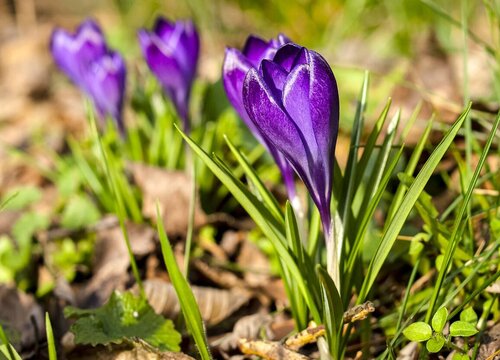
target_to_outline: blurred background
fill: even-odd
[[[331,64],[339,84],[341,100],[341,123],[342,135],[339,139],[338,156],[341,162],[343,158],[342,144],[346,143],[355,110],[355,102],[365,69],[372,73],[367,125],[371,124],[390,96],[393,101],[392,109],[401,108],[404,123],[420,103],[418,118],[408,142],[415,141],[434,111],[437,118],[436,128],[453,121],[469,99],[474,100],[477,111],[489,114],[497,108],[500,91],[499,61],[498,57],[500,1],[412,0],[405,1],[379,0],[298,0],[294,1],[268,0],[190,0],[186,1],[156,0],[88,0],[72,1],[42,0],[2,0],[0,6],[0,143],[18,147],[29,147],[33,136],[42,138],[48,148],[58,152],[63,145],[66,132],[78,133],[86,123],[81,95],[55,67],[48,51],[49,36],[56,25],[72,31],[84,18],[93,17],[101,24],[112,47],[122,52],[128,63],[128,100],[132,99],[134,88],[150,75],[141,57],[136,36],[137,29],[151,26],[159,14],[171,19],[193,18],[201,33],[202,53],[198,71],[199,81],[208,91],[202,101],[214,111],[199,111],[206,116],[215,116],[228,106],[220,84],[220,72],[225,46],[242,47],[247,36],[252,33],[267,39],[281,32],[297,42],[320,52]],[[23,178],[23,173],[16,174],[10,169],[1,173],[0,187]],[[36,155],[43,163],[43,150]],[[0,166],[7,166],[10,159],[5,159]]]

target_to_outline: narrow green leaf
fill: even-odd
[[[296,261],[289,251],[286,242],[284,224],[279,224],[274,218],[266,207],[247,189],[243,183],[234,177],[229,168],[217,156],[211,157],[192,140],[192,139],[177,128],[188,144],[214,174],[229,190],[236,199],[252,218],[271,242],[281,260],[290,272],[291,277],[296,281],[313,316],[316,321],[320,321],[320,313],[310,291],[298,266]]]
[[[366,108],[369,83],[369,72],[365,71],[360,97],[358,101],[351,137],[350,148],[346,168],[339,200],[339,212],[345,229],[349,229],[349,223],[354,220],[351,215],[352,211],[351,205],[356,191],[355,187],[357,179],[358,151],[359,149],[364,120],[364,113]],[[346,233],[344,233],[343,240],[344,242]]]
[[[324,302],[324,320],[331,354],[332,354],[335,359],[339,354],[340,337],[342,333],[343,313],[343,305],[338,291],[333,281],[326,270],[321,266],[317,264],[316,271],[320,280]]]
[[[423,151],[428,138],[432,130],[433,118],[431,118],[428,122],[426,127],[423,133],[414,149],[406,167],[404,174],[411,177],[414,173]],[[386,221],[387,227],[390,223],[400,205],[403,199],[405,194],[408,187],[405,183],[400,183],[393,198],[389,209],[387,215]]]
[[[181,309],[186,321],[186,325],[194,339],[201,357],[204,360],[212,359],[209,348],[204,325],[199,308],[193,293],[188,283],[178,266],[168,238],[165,232],[162,218],[160,215],[158,205],[157,206],[157,227],[164,261],[173,285],[180,303]]]
[[[226,135],[223,136],[230,149],[247,176],[252,182],[256,188],[262,198],[264,203],[276,220],[280,222],[283,221],[283,215],[279,205],[276,199],[265,186],[260,179],[245,157],[234,145]]]
[[[351,279],[354,271],[354,267],[360,251],[362,248],[364,242],[367,229],[370,222],[390,180],[393,172],[396,167],[403,152],[403,147],[401,147],[388,167],[375,194],[367,205],[363,213],[361,220],[358,220],[358,227],[353,245],[348,257],[345,273],[346,279],[343,281],[344,285],[342,289],[343,293],[347,293],[351,287]]]
[[[45,317],[46,335],[47,339],[48,349],[49,360],[57,360],[57,356],[55,342],[53,331],[49,315],[46,311]]]
[[[408,190],[399,208],[387,229],[384,233],[370,264],[357,301],[358,303],[362,303],[365,299],[386,259],[399,233],[418,198],[437,166],[455,137],[470,111],[471,105],[470,103],[465,110],[450,129],[432,153]]]
[[[432,335],[432,331],[431,326],[424,322],[416,322],[407,327],[403,332],[403,335],[407,338],[412,341],[421,342],[426,341],[430,339]]]
[[[442,332],[443,329],[446,323],[448,315],[448,311],[445,307],[441,307],[434,315],[432,319],[432,327],[435,332]]]
[[[466,212],[475,187],[493,141],[497,136],[497,130],[500,125],[500,112],[499,112],[485,145],[473,175],[469,183],[469,186],[465,195],[461,206],[458,211],[454,222],[451,236],[447,247],[444,256],[443,264],[439,270],[438,276],[426,316],[426,320],[428,320],[433,312],[446,274],[451,264],[452,259],[460,239],[460,235],[466,222],[465,222],[463,218]],[[461,118],[464,114],[467,119],[468,111],[461,116]]]
[[[479,332],[478,331],[474,325],[468,322],[464,321],[454,321],[450,326],[450,334],[451,336],[462,337],[469,337],[474,335]]]
[[[14,348],[10,343],[6,335],[2,326],[0,324],[0,354],[3,354],[6,358],[8,355],[8,360],[21,360],[21,358]]]
[[[360,177],[356,181],[356,188],[359,184],[375,147],[377,141],[387,119],[387,117],[392,101],[391,97],[387,101],[386,105],[379,116],[363,148],[363,152],[360,159],[358,163],[358,167],[360,170]]]

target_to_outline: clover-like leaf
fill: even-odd
[[[426,346],[427,350],[431,353],[436,353],[440,351],[444,345],[445,344],[445,340],[444,336],[440,333],[436,333],[432,338],[427,341]]]
[[[464,321],[454,321],[450,326],[450,335],[452,336],[467,337],[475,335],[478,331],[474,325],[468,322]]]
[[[476,313],[472,307],[468,307],[460,313],[460,320],[463,321],[476,325],[478,320],[478,317]]]
[[[76,322],[71,326],[71,330],[75,335],[75,342],[79,344],[89,344],[93,346],[100,344],[119,343],[126,341],[133,341],[138,338],[163,351],[180,351],[181,336],[175,329],[172,321],[164,318],[156,313],[144,298],[136,296],[129,292],[122,293],[114,292],[106,304],[100,308],[89,310],[81,310],[69,307],[65,309],[65,317],[77,317]]]
[[[441,307],[434,315],[431,322],[432,323],[432,327],[435,332],[441,333],[446,323],[446,322],[448,315],[448,311],[445,307]]]
[[[432,331],[431,326],[424,322],[416,322],[407,327],[403,332],[403,335],[411,341],[422,342],[430,339],[432,335]]]
[[[470,360],[470,358],[467,354],[455,353],[454,354],[452,358],[452,360]]]

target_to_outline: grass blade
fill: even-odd
[[[6,358],[8,355],[8,360],[21,360],[21,358],[14,348],[10,343],[6,335],[2,326],[0,324],[0,355],[3,354]],[[2,349],[4,345],[6,349]]]
[[[57,356],[55,342],[53,331],[49,315],[46,311],[45,317],[46,335],[47,339],[48,349],[49,360],[57,360]]]
[[[438,273],[438,277],[434,289],[430,304],[426,316],[426,321],[429,321],[433,313],[443,282],[445,276],[451,264],[451,262],[460,238],[459,233],[464,221],[463,217],[466,212],[482,168],[486,160],[489,150],[496,135],[496,132],[500,124],[500,111],[497,115],[494,125],[490,133],[487,141],[485,145],[477,166],[472,177],[466,194],[456,216],[451,237],[445,252],[443,261]]]
[[[234,156],[235,156],[237,160],[247,176],[252,182],[256,188],[262,198],[264,203],[271,213],[276,219],[278,221],[283,221],[283,215],[279,205],[275,198],[265,186],[262,182],[258,176],[255,171],[248,162],[245,157],[234,145],[227,136],[224,135],[224,138]]]
[[[339,351],[339,347],[343,318],[343,305],[338,291],[333,281],[326,270],[318,264],[316,271],[320,280],[322,290],[324,305],[324,321],[327,332],[327,335],[330,351],[334,359],[340,356]]]
[[[243,183],[234,177],[230,170],[223,162],[215,156],[212,158],[189,137],[178,128],[178,130],[188,144],[220,181],[225,185],[240,204],[252,218],[271,242],[280,259],[290,273],[291,277],[297,284],[315,320],[320,322],[320,314],[318,306],[310,292],[309,287],[293,255],[291,254],[286,242],[284,225],[277,222],[266,207],[247,189]]]
[[[160,243],[164,261],[173,285],[178,297],[182,312],[186,321],[186,325],[194,339],[201,357],[204,360],[212,359],[209,348],[204,325],[199,308],[192,291],[188,283],[178,266],[168,238],[165,232],[162,218],[159,213],[159,208],[157,203],[157,230],[159,235]]]
[[[392,220],[384,233],[375,253],[371,261],[357,301],[358,304],[364,301],[389,253],[399,233],[422,191],[442,158],[451,144],[470,111],[471,105],[470,103],[432,153],[426,162],[410,187],[398,209],[397,213]]]

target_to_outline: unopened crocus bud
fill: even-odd
[[[330,207],[332,192],[332,181],[335,147],[337,138],[339,119],[339,100],[337,84],[333,72],[324,58],[316,52],[294,44],[290,43],[283,46],[277,51],[272,60],[262,60],[259,69],[250,69],[245,78],[243,89],[243,103],[250,118],[268,143],[283,154],[293,167],[306,186],[320,213],[328,248],[332,249],[332,219]]]
[[[65,30],[58,28],[53,31],[50,44],[50,48],[55,62],[64,73],[85,93],[91,98],[102,120],[108,115],[113,119],[122,133],[125,131],[122,116],[123,102],[125,90],[126,68],[122,56],[108,48],[101,29],[94,21],[89,19],[85,21],[79,26],[74,34],[69,33]]]
[[[245,76],[250,69],[259,67],[261,62],[266,59],[271,59],[275,54],[278,48],[291,41],[281,33],[277,38],[267,41],[255,36],[249,36],[242,51],[234,48],[228,48],[225,55],[222,72],[224,87],[229,101],[257,140],[267,149],[274,159],[281,173],[289,198],[293,201],[297,201],[294,181],[293,170],[284,156],[276,147],[271,145],[266,137],[261,134],[259,129],[250,118],[243,104],[243,85]]]
[[[195,76],[199,55],[199,35],[192,21],[183,21],[171,22],[161,17],[157,19],[152,31],[148,31],[143,29],[138,32],[138,36],[144,57],[150,69],[160,82],[164,90],[170,98],[178,113],[183,122],[184,130],[189,131],[190,127],[189,118],[189,103],[192,84]]]

